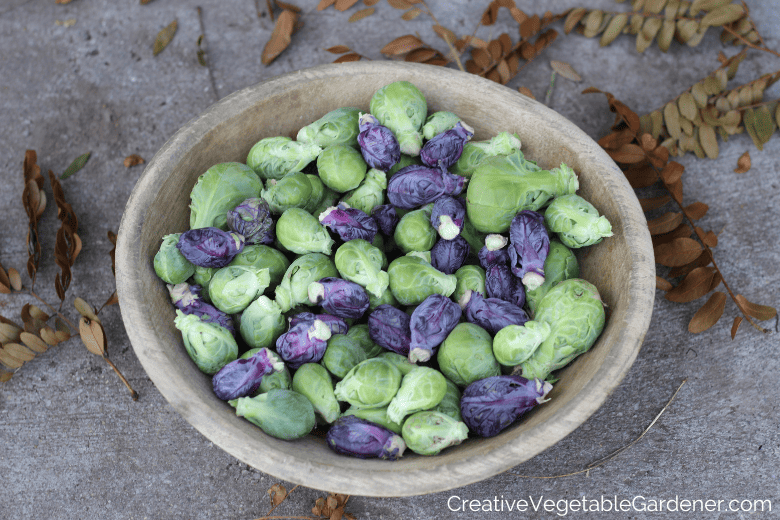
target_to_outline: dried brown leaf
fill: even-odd
[[[687,265],[671,268],[668,274],[668,278],[676,278],[682,276],[686,276],[696,268],[708,266],[711,262],[711,256],[708,250],[704,250],[698,258]]]
[[[623,172],[632,187],[636,189],[650,186],[658,181],[658,174],[651,164],[647,162],[643,162],[632,165]]]
[[[272,34],[262,51],[261,62],[265,65],[269,64],[291,44],[291,37],[295,27],[298,17],[296,13],[285,9],[277,18]]]
[[[661,178],[665,184],[673,184],[679,180],[684,172],[684,166],[676,161],[671,161],[665,166],[660,173]]]
[[[654,210],[662,207],[672,200],[669,195],[663,195],[658,197],[646,198],[640,198],[639,201],[643,211],[646,212]]]
[[[358,61],[363,57],[359,54],[354,52],[350,52],[352,53],[345,54],[336,59],[333,63],[338,63],[353,62]]]
[[[433,58],[439,54],[435,49],[427,48],[423,48],[421,49],[417,49],[409,53],[404,57],[405,61],[421,63]]]
[[[41,339],[49,346],[53,346],[57,345],[60,341],[53,329],[49,327],[46,327],[40,330]]]
[[[292,4],[278,0],[275,0],[276,5],[281,9],[284,10],[288,10],[296,13],[300,13],[301,12],[301,8],[293,4]]]
[[[716,159],[719,153],[719,149],[715,129],[710,126],[701,126],[698,128],[699,132],[699,142],[707,157],[711,159]]]
[[[492,59],[492,61],[497,62],[502,57],[503,51],[500,41],[496,40],[491,40],[488,44],[487,49]]]
[[[20,344],[14,343],[7,343],[3,348],[6,352],[15,358],[20,360],[24,362],[30,361],[35,358],[35,353],[25,346]]]
[[[648,158],[655,168],[662,168],[668,163],[669,159],[669,150],[664,146],[657,146],[656,148],[647,152]]]
[[[615,131],[599,139],[598,144],[603,148],[616,150],[620,148],[624,145],[630,143],[634,140],[634,133],[625,127],[623,130]]]
[[[751,160],[750,155],[748,150],[742,154],[738,160],[736,169],[733,171],[740,174],[745,173],[750,170],[751,166]]]
[[[353,23],[363,19],[375,13],[375,8],[371,7],[356,11],[348,20],[349,23]]]
[[[346,53],[351,51],[352,50],[348,47],[344,45],[338,45],[325,49],[328,52],[336,54],[341,54]]]
[[[656,277],[656,288],[660,290],[667,291],[671,290],[673,287],[671,283],[667,280],[661,277],[657,276]]]
[[[144,164],[145,160],[141,156],[136,154],[128,155],[124,160],[124,167],[129,168],[140,164]]]
[[[418,8],[414,8],[402,13],[404,14],[400,17],[404,20],[408,21],[412,20],[422,14],[422,11]]]
[[[648,227],[651,235],[658,235],[672,231],[683,222],[683,214],[678,212],[668,212],[657,218],[648,221]]]
[[[414,35],[409,34],[397,38],[385,45],[380,51],[382,54],[395,55],[400,55],[425,46],[423,42]]]
[[[682,204],[683,194],[683,189],[682,180],[680,179],[673,183],[665,185],[667,189],[670,193],[674,200],[681,204]]]
[[[432,26],[433,31],[442,39],[446,42],[450,44],[454,43],[458,39],[454,32],[440,25],[437,24]]]
[[[86,317],[94,321],[100,321],[96,314],[94,310],[86,301],[79,297],[76,297],[73,302],[74,306],[81,316]]]
[[[604,18],[604,14],[602,10],[594,9],[589,12],[582,22],[584,26],[583,35],[586,37],[591,38],[597,35],[602,27],[602,22]]]
[[[733,324],[731,330],[731,338],[733,341],[735,337],[740,325],[743,321],[743,317],[742,316],[738,316],[734,318]]]
[[[319,4],[317,5],[316,10],[321,11],[332,5],[336,3],[336,0],[320,0]]]
[[[6,322],[0,323],[0,344],[5,344],[11,342],[19,341],[22,330],[14,324],[10,323]]]
[[[116,291],[114,291],[110,297],[108,299],[103,305],[102,308],[107,307],[116,304],[118,304],[118,296]]]
[[[350,8],[356,4],[358,0],[336,0],[334,7],[337,10],[342,12]]]
[[[600,42],[600,46],[606,46],[613,42],[623,31],[628,23],[629,17],[627,13],[621,13],[614,16],[609,22],[601,36]]]
[[[15,372],[4,371],[0,371],[0,383],[4,383],[10,380]]]
[[[701,255],[702,247],[697,241],[690,238],[683,237],[658,245],[654,250],[656,263],[670,267],[683,266],[697,259]]]
[[[92,353],[104,357],[108,357],[106,351],[107,345],[104,331],[100,322],[91,320],[83,315],[79,321],[79,334],[84,345]]]
[[[559,61],[555,60],[551,60],[550,64],[554,71],[561,76],[572,81],[578,82],[583,81],[581,77],[574,69],[569,63]]]
[[[484,70],[489,68],[492,63],[489,53],[485,50],[480,48],[476,48],[472,50],[472,57],[477,66]]]
[[[8,368],[13,370],[19,368],[24,364],[24,360],[19,359],[14,356],[9,352],[5,350],[5,346],[2,348],[0,348],[0,362]]]
[[[487,26],[493,25],[495,23],[500,6],[496,1],[491,2],[483,13],[481,20],[481,24]]]
[[[158,33],[153,46],[153,55],[156,56],[163,51],[172,40],[177,30],[177,20],[175,20]]]
[[[392,6],[393,8],[401,10],[405,10],[409,9],[413,7],[413,4],[410,3],[405,0],[388,0],[388,4]]]
[[[777,315],[777,311],[774,307],[756,304],[749,301],[742,295],[737,295],[735,298],[748,315],[760,321],[765,321],[773,318]]]
[[[14,268],[8,268],[8,276],[11,287],[13,289],[16,291],[21,291],[22,287],[22,282],[21,277],[18,271]]]
[[[710,26],[721,26],[735,21],[742,17],[745,13],[744,8],[738,4],[727,4],[707,13],[701,20],[700,25],[702,29]]]
[[[644,133],[640,135],[639,141],[642,148],[644,150],[647,152],[652,151],[656,149],[658,145],[658,141],[649,133]]]
[[[511,78],[510,69],[509,71],[509,66],[506,61],[502,59],[497,65],[496,70],[501,78],[501,83],[506,84]]]
[[[698,220],[704,217],[710,207],[706,203],[698,202],[694,202],[684,208],[686,214],[690,219],[694,220]]]
[[[541,22],[538,15],[533,15],[522,22],[519,27],[520,35],[523,40],[527,40],[533,36],[538,34],[541,29]]]
[[[531,90],[526,87],[522,86],[518,88],[518,92],[532,99],[536,99]]]
[[[628,143],[623,145],[617,150],[607,150],[607,152],[616,162],[630,164],[639,163],[645,159],[645,153],[639,145]]]
[[[712,267],[697,267],[690,272],[677,287],[666,293],[665,298],[670,301],[678,303],[687,303],[702,297],[710,291],[710,287],[716,272]]]
[[[23,344],[27,346],[32,351],[40,353],[46,352],[48,348],[47,344],[39,337],[37,335],[26,332],[22,332],[20,335],[20,338]]]
[[[287,489],[281,483],[277,483],[267,490],[270,499],[273,506],[277,506],[284,501],[288,494]]]
[[[584,8],[575,8],[570,11],[565,20],[564,25],[564,30],[565,34],[569,34],[577,25],[588,12],[588,10]]]
[[[515,21],[519,24],[525,21],[528,17],[528,15],[517,7],[512,7],[509,9],[511,15]]]
[[[727,298],[726,294],[721,292],[714,292],[704,305],[695,313],[688,326],[689,333],[700,333],[712,327],[721,317],[724,311]]]

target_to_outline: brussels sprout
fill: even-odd
[[[194,282],[202,288],[201,295],[204,301],[211,302],[211,299],[208,292],[208,288],[213,274],[219,269],[215,268],[212,268],[196,266],[195,271],[192,278]]]
[[[569,279],[561,282],[551,289],[538,305],[534,321],[549,323],[552,332],[528,359],[521,364],[523,377],[545,379],[553,371],[563,367],[592,346],[603,329],[605,322],[605,312],[597,288],[583,279]]]
[[[324,211],[328,208],[334,206],[339,198],[340,194],[323,185],[324,186],[324,190],[321,201],[319,203],[310,213],[316,218]]]
[[[363,458],[377,458],[389,460],[396,460],[402,456],[406,446],[401,436],[381,426],[354,416],[348,416],[340,419],[329,429],[326,438],[326,442],[329,447],[338,453]]]
[[[437,357],[440,369],[445,376],[457,385],[464,387],[477,380],[487,377],[500,375],[500,367],[494,356],[490,334],[479,326],[471,323],[460,323],[452,331],[440,346]]]
[[[382,234],[389,237],[393,235],[396,226],[400,219],[394,206],[390,204],[380,205],[376,206],[371,210],[371,214],[377,223]]]
[[[342,278],[352,281],[366,288],[369,293],[379,298],[389,285],[389,274],[381,269],[385,259],[384,253],[365,240],[355,239],[344,243],[337,250],[334,257],[335,265]]]
[[[485,271],[481,267],[474,265],[464,265],[453,274],[456,276],[457,282],[456,288],[451,296],[454,301],[460,301],[467,290],[478,292],[483,295],[486,295],[485,282]]]
[[[460,157],[452,168],[452,173],[469,178],[470,178],[478,166],[485,160],[491,157],[498,156],[504,156],[520,150],[521,143],[518,137],[507,132],[501,132],[488,141],[483,141],[477,142],[471,141],[465,144]]]
[[[380,408],[388,405],[396,394],[401,384],[401,373],[394,365],[387,361],[379,358],[370,358],[353,367],[341,381],[336,384],[335,395],[340,401],[344,401],[357,408]]]
[[[462,422],[440,412],[434,411],[420,411],[407,419],[404,423],[402,430],[403,439],[410,450],[421,455],[435,455],[447,447],[459,444],[468,437],[468,427]]]
[[[444,195],[459,195],[463,190],[466,179],[437,169],[419,165],[411,165],[400,170],[388,180],[387,198],[395,207],[409,209],[416,208],[434,201]]]
[[[457,282],[455,275],[447,275],[439,271],[423,260],[412,256],[402,256],[392,261],[388,268],[388,274],[390,278],[390,288],[397,301],[403,305],[416,305],[432,294],[440,294],[448,297],[454,292]]]
[[[348,145],[331,145],[324,149],[317,159],[317,168],[322,182],[331,189],[339,193],[345,193],[358,187],[366,176],[367,165],[358,151]]]
[[[430,219],[433,206],[431,203],[419,209],[409,212],[402,217],[396,227],[393,236],[396,243],[403,253],[408,253],[411,251],[429,251],[434,245],[438,236],[436,230],[431,226]]]
[[[522,308],[510,302],[494,298],[484,298],[480,293],[467,290],[459,300],[459,304],[464,311],[467,321],[478,325],[494,335],[500,330],[509,325],[522,325],[528,321],[528,316]]]
[[[164,236],[160,247],[154,258],[153,264],[156,275],[166,283],[174,285],[183,283],[195,273],[195,266],[183,256],[177,246],[181,234],[170,234]]]
[[[278,215],[290,208],[298,208],[305,209],[312,199],[312,191],[311,184],[305,173],[295,171],[287,174],[279,180],[273,179],[267,181],[266,187],[260,194],[261,198],[268,203],[270,209],[273,213]]]
[[[322,359],[322,363],[329,372],[339,379],[343,379],[350,370],[359,363],[368,359],[367,355],[357,342],[345,335],[341,334],[334,334],[328,341],[327,347],[324,355]]]
[[[360,319],[369,307],[369,298],[364,288],[356,283],[338,278],[326,277],[309,285],[308,292],[310,303],[321,305],[325,311],[335,316],[348,319]]]
[[[513,366],[521,364],[529,358],[539,346],[551,333],[550,325],[545,322],[528,321],[522,325],[508,325],[497,332],[493,341],[493,354],[499,363],[506,366]]]
[[[512,303],[521,308],[525,302],[525,291],[521,280],[513,275],[508,265],[495,264],[486,269],[486,290],[488,298],[497,298]]]
[[[399,171],[407,166],[416,165],[422,165],[421,161],[419,160],[419,156],[415,156],[415,157],[402,153],[399,160],[391,169],[387,171],[387,179],[389,179]]]
[[[290,264],[281,282],[275,289],[275,300],[285,313],[295,306],[301,304],[310,304],[308,297],[308,284],[326,277],[338,277],[338,271],[330,258],[320,253],[310,253],[301,256]]]
[[[267,435],[286,440],[292,440],[304,437],[309,434],[316,424],[315,411],[310,401],[304,396],[292,390],[278,389],[274,389],[254,397],[243,397],[229,402],[235,406],[237,415],[245,418],[262,429]]]
[[[460,234],[469,244],[471,249],[470,253],[476,257],[478,251],[483,247],[486,239],[486,234],[476,230],[471,222],[467,217],[464,222],[463,228]]]
[[[253,301],[259,297],[270,284],[270,277],[268,268],[261,269],[251,266],[236,265],[238,266],[228,266],[218,270],[214,275],[210,283],[210,295],[215,306],[226,313],[233,314],[241,312]]]
[[[385,126],[379,124],[378,120],[370,114],[362,114],[359,120],[360,133],[357,140],[363,157],[369,167],[383,171],[387,171],[397,163],[401,154],[399,145],[397,139],[390,129]]]
[[[345,320],[338,317],[327,314],[316,314],[309,312],[302,312],[296,314],[289,319],[290,328],[302,322],[306,322],[310,325],[316,320],[323,322],[331,331],[332,334],[346,334],[349,328]]]
[[[311,189],[311,194],[309,200],[303,208],[309,213],[314,214],[314,212],[320,205],[325,195],[325,190],[326,188],[320,179],[319,176],[311,174],[304,174],[309,182]]]
[[[431,259],[431,265],[438,270],[449,275],[454,274],[465,262],[470,251],[470,247],[467,241],[461,236],[457,236],[451,240],[439,238],[430,251]]]
[[[482,437],[491,437],[496,435],[513,423],[523,414],[537,405],[546,401],[545,397],[553,387],[550,383],[536,379],[529,380],[521,376],[503,375],[482,379],[471,384],[464,390],[461,400],[461,412],[463,420],[471,431]]]
[[[280,357],[274,351],[267,348],[262,349],[256,348],[248,351],[239,357],[243,359],[247,359],[261,350],[265,350],[268,356],[275,363],[281,363],[283,367],[263,376],[259,387],[252,396],[255,396],[277,388],[282,389],[290,389],[292,384],[292,377],[289,370]]]
[[[387,416],[387,407],[373,408],[357,408],[350,406],[347,410],[342,413],[342,417],[351,416],[357,417],[383,427],[397,434],[401,434],[402,429],[402,425],[391,421]]]
[[[554,285],[561,281],[566,279],[579,277],[580,272],[577,260],[573,252],[558,240],[552,239],[550,242],[550,249],[544,263],[545,281],[541,286],[533,290],[526,291],[526,304],[533,318],[536,308],[541,300]]]
[[[339,404],[334,394],[334,389],[332,380],[327,370],[317,363],[306,363],[299,367],[294,374],[292,381],[292,390],[299,393],[307,398],[311,403],[316,413],[320,415],[326,423],[332,423],[339,417],[341,412]]]
[[[285,332],[287,323],[278,304],[266,296],[260,296],[255,300],[242,312],[240,320],[240,333],[245,342],[253,348],[261,348],[273,346],[280,335]]]
[[[411,315],[410,323],[411,337],[409,359],[412,363],[428,361],[432,355],[434,350],[450,333],[456,326],[461,316],[461,308],[454,302],[441,294],[431,294],[420,305],[415,308]]]
[[[227,213],[248,198],[258,197],[263,187],[263,183],[252,169],[243,164],[235,162],[215,164],[199,177],[191,192],[190,217],[190,229],[214,227],[227,230]]]
[[[277,223],[277,237],[279,241],[286,249],[297,254],[318,253],[330,254],[334,242],[326,230],[313,215],[300,208],[290,208],[281,215]]]
[[[385,351],[377,356],[391,363],[398,368],[401,373],[402,377],[408,374],[412,370],[419,366],[409,361],[408,356],[402,355],[395,352]]]
[[[260,386],[262,378],[266,375],[284,368],[284,363],[269,356],[267,349],[262,349],[248,358],[239,358],[227,364],[216,373],[212,379],[213,391],[218,398],[226,401],[253,394]]]
[[[297,134],[296,141],[315,144],[323,148],[335,144],[342,144],[352,146],[357,146],[357,136],[359,132],[358,121],[361,109],[353,107],[344,107],[333,110],[314,122],[301,128]]]
[[[575,194],[557,197],[546,209],[544,219],[550,231],[557,233],[561,241],[570,248],[578,248],[600,243],[604,237],[609,237],[613,235],[610,222],[603,216],[599,216],[598,210],[586,200]]]
[[[452,418],[457,421],[462,421],[460,406],[461,393],[457,385],[445,377],[447,386],[447,391],[444,397],[440,403],[430,410],[433,411],[439,412]]]
[[[368,293],[369,297],[369,309],[373,311],[375,309],[381,305],[386,304],[393,306],[399,305],[397,300],[396,300],[389,286],[388,286],[379,298],[371,293]]]
[[[420,258],[430,265],[432,258],[431,251],[409,251],[405,256]]]
[[[457,162],[462,153],[464,144],[470,140],[474,133],[473,129],[464,123],[458,122],[453,128],[437,135],[425,143],[420,153],[420,157],[423,163],[431,167],[435,167],[444,171]]]
[[[537,212],[526,210],[518,213],[511,222],[509,231],[511,246],[509,250],[510,264],[513,274],[522,280],[523,285],[529,290],[539,287],[544,281],[544,262],[549,251],[549,236],[544,224],[544,216]]]
[[[187,230],[181,234],[176,246],[185,258],[195,266],[220,268],[228,265],[237,254],[241,252],[244,246],[244,236],[234,233],[230,233],[214,227]]]
[[[364,351],[367,359],[375,357],[384,352],[385,352],[384,348],[374,342],[371,338],[368,324],[357,324],[350,327],[346,335],[348,337],[357,343]]]
[[[270,208],[267,202],[259,198],[250,198],[245,200],[233,209],[227,212],[227,225],[230,230],[244,236],[246,244],[269,244],[273,242],[274,235],[273,230],[275,224],[270,214]]]
[[[305,166],[316,158],[322,151],[321,147],[313,143],[297,142],[286,136],[276,136],[262,139],[253,146],[248,155],[246,163],[261,179],[280,179],[290,172],[300,172]]]
[[[430,220],[432,226],[438,233],[440,237],[446,240],[452,240],[459,235],[463,227],[466,213],[466,208],[465,201],[458,197],[453,197],[445,194],[434,201]]]
[[[356,239],[361,239],[371,243],[378,232],[378,227],[374,219],[366,213],[358,209],[347,207],[332,207],[327,209],[319,215],[319,220],[322,225],[334,232],[338,234],[340,239],[345,242]]]
[[[303,321],[291,326],[287,332],[279,336],[276,342],[276,350],[282,358],[291,368],[295,369],[306,363],[313,363],[321,361],[327,346],[327,340],[332,336],[332,331],[325,322],[316,319],[312,321]]]
[[[186,351],[199,369],[206,374],[214,374],[226,364],[236,359],[238,355],[238,346],[232,334],[224,327],[205,321],[196,315],[187,315],[176,309],[175,327],[181,331]]]
[[[193,314],[199,316],[202,320],[216,324],[226,328],[235,336],[236,331],[231,317],[222,311],[204,301],[201,296],[202,292],[202,288],[197,285],[189,285],[185,283],[174,285],[167,285],[168,290],[175,307],[186,314]]]
[[[381,304],[369,316],[368,321],[369,333],[372,340],[376,343],[384,348],[405,356],[409,354],[409,346],[411,342],[410,316],[399,309],[387,304]]]
[[[425,139],[429,140],[441,133],[451,129],[459,122],[461,122],[460,118],[454,113],[446,111],[437,111],[439,112],[434,112],[427,117],[422,128],[422,132]]]
[[[400,81],[386,85],[375,92],[370,102],[370,113],[376,117],[381,124],[389,128],[397,138],[402,153],[414,156],[419,155],[423,140],[421,130],[427,114],[427,104],[424,96],[413,84],[407,81]]]
[[[235,256],[229,265],[231,266],[242,265],[255,267],[259,269],[268,269],[270,278],[270,285],[274,286],[280,283],[290,262],[285,255],[276,249],[269,246],[257,244],[259,245],[253,245],[245,246],[241,253]]]
[[[385,198],[384,194],[387,187],[387,180],[386,175],[383,171],[373,168],[368,170],[365,178],[360,185],[356,189],[349,192],[342,198],[342,201],[352,207],[360,210],[371,215],[373,209],[383,203]]]
[[[467,192],[467,216],[477,230],[489,233],[502,233],[507,231],[512,220],[518,212],[526,209],[537,211],[552,198],[576,192],[578,185],[577,177],[573,170],[564,166],[550,170],[541,170],[531,163],[525,160],[521,153],[517,152],[510,155],[488,159],[478,167],[470,181]]]
[[[447,387],[445,377],[438,371],[432,368],[422,366],[418,366],[403,377],[400,387],[388,406],[387,418],[401,424],[404,417],[413,413],[435,407],[440,403],[446,393]]]
[[[508,266],[510,261],[509,252],[509,248],[506,247],[508,243],[507,238],[499,234],[488,234],[485,238],[485,245],[478,251],[478,257],[481,265],[485,270],[494,265],[503,265]]]

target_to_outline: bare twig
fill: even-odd
[[[548,107],[552,96],[556,74],[554,70],[551,75],[550,83],[547,91],[545,96],[544,103]]]
[[[211,65],[211,60],[209,55],[205,61],[205,62],[212,90],[215,100],[219,100],[219,95],[216,84],[213,72]],[[202,13],[202,9],[198,5],[197,10],[201,33],[202,38],[201,45],[206,41],[205,32],[205,28]]]
[[[108,357],[104,356],[103,358],[116,373],[131,393],[131,396],[134,401],[138,401],[138,393],[133,389],[128,381],[119,370]]]

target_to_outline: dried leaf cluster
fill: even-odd
[[[774,308],[755,304],[732,292],[714,258],[712,251],[718,241],[714,232],[704,230],[694,223],[707,213],[709,206],[699,201],[683,207],[683,165],[675,161],[670,161],[668,148],[643,128],[640,117],[610,93],[589,87],[583,93],[604,93],[611,109],[617,115],[611,133],[599,140],[600,145],[620,165],[632,187],[636,189],[661,184],[668,194],[656,197],[639,199],[643,209],[647,212],[661,209],[674,200],[678,211],[671,210],[658,217],[649,220],[648,225],[653,244],[656,263],[670,268],[667,278],[656,276],[656,287],[666,292],[665,297],[670,302],[689,303],[711,293],[708,299],[693,316],[688,326],[689,333],[699,333],[712,327],[722,317],[727,299],[726,293],[714,290],[722,284],[742,315],[735,317],[732,329],[732,340],[744,317],[760,331],[768,332],[752,321],[769,319],[777,315]],[[669,279],[679,279],[676,285]]]
[[[41,249],[38,234],[38,223],[45,209],[47,201],[46,195],[43,189],[44,180],[41,174],[41,170],[37,163],[37,155],[35,151],[27,150],[23,164],[24,188],[22,197],[23,205],[28,216],[28,229],[27,240],[28,252],[27,271],[33,288],[40,261]]]
[[[295,5],[276,1],[275,4],[282,10],[276,19],[273,31],[268,41],[262,50],[261,61],[265,66],[269,64],[288,47],[291,42],[292,34],[302,26],[299,20],[299,14],[301,9]],[[268,2],[268,9],[271,19],[274,20],[274,14],[270,0]]]
[[[269,520],[277,518],[292,518],[318,520],[318,519],[339,520],[356,520],[354,516],[345,512],[345,508],[350,496],[343,494],[331,493],[326,497],[319,497],[311,510],[315,517],[302,516],[288,517],[271,516],[272,512],[298,488],[297,485],[289,491],[280,482],[272,486],[267,490],[272,506],[267,514],[255,520]]]

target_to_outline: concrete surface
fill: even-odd
[[[354,12],[315,11],[316,0],[301,0],[303,26],[288,49],[270,66],[262,66],[259,55],[272,29],[263,1],[155,0],[150,3],[79,0],[60,6],[51,0],[1,0],[0,5],[0,201],[0,263],[24,271],[26,216],[20,202],[24,150],[36,149],[42,170],[60,173],[78,154],[93,152],[88,165],[62,185],[77,215],[84,248],[76,263],[63,312],[73,320],[78,316],[70,303],[77,295],[98,306],[113,292],[107,231],[117,231],[123,207],[143,167],[123,168],[123,158],[135,152],[149,160],[170,135],[220,97],[278,74],[334,60],[323,48],[343,43],[373,59],[382,59],[378,49],[397,36],[418,30],[424,39],[442,48],[424,15],[409,23],[383,1],[373,16],[349,25],[346,19]],[[778,341],[776,320],[763,323],[775,332],[764,336],[745,324],[733,342],[728,335],[736,309],[729,300],[723,320],[704,334],[689,335],[686,325],[702,302],[672,304],[659,291],[650,330],[636,363],[608,402],[573,434],[536,458],[494,478],[450,492],[404,499],[350,498],[346,511],[358,518],[659,518],[770,518],[780,510],[780,434],[778,430]],[[0,519],[255,519],[269,511],[268,488],[278,481],[238,462],[208,442],[171,409],[146,376],[127,339],[116,305],[102,312],[111,357],[141,396],[135,403],[107,365],[74,340],[61,344],[22,367],[0,390]],[[724,143],[717,161],[684,157],[686,202],[704,201],[711,209],[700,225],[720,234],[715,257],[733,290],[759,303],[780,307],[780,199],[777,173],[780,168],[780,139],[776,136],[759,152],[745,134]],[[717,51],[732,55],[737,49],[722,46],[714,29],[695,49],[675,44],[667,55],[654,46],[638,55],[631,37],[622,37],[607,49],[579,35],[562,36],[508,86],[528,86],[539,100],[545,97],[553,59],[570,62],[583,78],[582,84],[558,79],[549,104],[597,139],[607,132],[612,119],[603,96],[579,94],[588,85],[610,91],[640,113],[657,108],[718,66]],[[563,505],[583,498],[634,500],[639,509],[661,499],[723,500],[720,511],[654,514],[637,510],[617,513],[563,511]],[[53,246],[58,222],[51,203],[40,224],[43,258],[35,292],[55,304]],[[469,35],[486,2],[430,1],[442,25]],[[579,470],[639,437],[685,377],[687,381],[673,403],[638,443],[590,473],[555,479],[524,479],[511,473],[548,476]],[[780,18],[772,0],[749,0],[750,8],[769,47],[780,48]],[[298,488],[273,514],[306,517],[321,490]],[[734,81],[741,83],[778,68],[778,58],[753,50]],[[495,498],[556,501],[553,511],[486,511]],[[618,10],[626,8],[606,0],[517,3],[529,14],[581,5]],[[168,48],[154,58],[151,51],[156,33],[176,18],[180,29]],[[0,314],[18,321],[20,307],[33,299],[24,295],[1,295]],[[725,511],[731,500],[771,500],[772,512]],[[211,71],[196,62],[200,5]],[[507,32],[516,40],[516,27],[504,10],[499,25],[479,30],[483,38]],[[754,167],[744,175],[734,174],[738,156],[749,149]],[[478,511],[461,510],[462,499],[480,501]],[[778,87],[768,90],[766,99],[778,98]],[[74,18],[71,27],[56,23]]]

